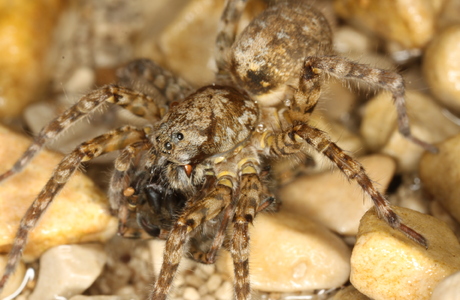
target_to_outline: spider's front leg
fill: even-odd
[[[127,88],[116,85],[107,85],[91,92],[83,97],[75,104],[68,109],[61,115],[46,125],[34,139],[32,143],[17,161],[10,170],[0,175],[0,181],[4,180],[21,171],[42,149],[47,141],[55,139],[61,133],[83,118],[87,116],[99,108],[106,103],[112,103],[120,106],[128,110],[136,116],[152,119],[159,119],[164,112],[164,108],[158,105],[153,99],[146,95]]]
[[[10,252],[4,274],[0,281],[0,293],[11,275],[14,271],[20,259],[27,242],[30,231],[35,227],[40,218],[56,196],[65,185],[82,162],[88,161],[108,152],[118,150],[132,143],[145,138],[145,131],[131,126],[125,126],[105,134],[83,143],[62,160],[53,172],[52,176],[27,211],[22,219]]]
[[[277,156],[285,156],[299,152],[302,148],[302,144],[306,142],[316,150],[324,155],[328,158],[346,175],[348,179],[356,181],[360,185],[364,192],[370,196],[373,201],[379,216],[385,220],[391,227],[401,231],[407,236],[424,247],[428,247],[428,242],[424,237],[404,224],[390,206],[388,201],[377,189],[372,181],[366,173],[362,165],[356,160],[347,154],[331,140],[325,132],[324,132],[307,124],[308,115],[313,109],[317,102],[320,92],[320,75],[322,70],[314,68],[307,59],[306,66],[301,75],[299,83],[299,87],[296,91],[290,107],[289,115],[293,124],[290,128],[279,134],[266,137],[266,143],[270,148],[271,153]]]
[[[193,198],[189,199],[181,215],[177,220],[167,240],[164,253],[164,258],[160,273],[156,282],[153,290],[149,297],[149,300],[165,300],[172,285],[172,282],[177,271],[180,261],[184,254],[184,249],[189,239],[191,231],[205,222],[215,218],[227,207],[230,205],[233,198],[233,189],[234,185],[232,177],[226,175],[217,178],[217,183],[215,187],[209,194],[202,198]]]

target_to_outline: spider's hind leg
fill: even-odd
[[[226,80],[229,75],[227,72],[227,64],[228,52],[235,40],[236,35],[238,27],[238,23],[240,19],[248,0],[227,0],[225,6],[220,22],[215,46],[215,58],[218,70],[217,74],[218,78],[221,77]]]

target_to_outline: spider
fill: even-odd
[[[205,263],[213,263],[218,249],[225,247],[230,251],[234,264],[235,299],[246,300],[251,298],[249,275],[249,226],[257,214],[275,202],[263,180],[264,158],[292,157],[313,148],[332,161],[350,180],[355,181],[371,198],[380,217],[392,227],[424,247],[428,246],[427,239],[403,223],[357,161],[343,151],[322,131],[308,124],[309,117],[317,104],[325,76],[333,76],[343,80],[358,80],[391,92],[397,109],[399,130],[408,139],[432,152],[437,149],[411,135],[404,103],[404,81],[398,73],[362,65],[333,55],[331,30],[325,17],[305,1],[286,0],[274,1],[237,36],[238,22],[248,0],[228,0],[223,11],[216,41],[215,56],[217,67],[215,83],[196,89],[149,60],[139,60],[129,64],[119,72],[120,84],[103,86],[82,97],[78,102],[42,129],[31,145],[10,170],[0,176],[3,180],[21,171],[44,146],[47,141],[52,140],[61,132],[107,103],[118,105],[149,121],[150,125],[144,127],[124,126],[83,143],[62,160],[21,221],[0,286],[1,290],[16,267],[31,231],[54,198],[82,163],[109,152],[119,150],[109,189],[110,204],[119,217],[119,234],[129,237],[138,237],[142,228],[152,236],[166,239],[163,266],[148,299],[166,299],[181,260],[189,244],[197,251],[190,251],[195,259]],[[196,236],[199,230],[206,232],[207,250],[201,251],[195,244],[201,241]],[[133,80],[152,87],[148,93],[127,86]],[[134,217],[139,224],[131,224]]]

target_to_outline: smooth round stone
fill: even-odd
[[[290,212],[304,215],[306,218],[317,221],[332,230],[343,235],[355,235],[358,231],[359,223],[362,216],[373,204],[369,197],[364,195],[362,188],[354,180],[348,181],[343,173],[337,170],[333,172],[328,172],[312,175],[303,176],[288,184],[282,187],[279,192],[279,196],[282,201],[283,209]],[[384,193],[393,176],[396,166],[393,159],[384,155],[374,155],[365,157],[359,159],[369,176],[376,184],[377,189]]]
[[[107,257],[102,245],[96,244],[87,244],[85,245],[62,245],[50,249],[43,254],[40,259],[40,270],[37,283],[35,289],[28,299],[32,300],[53,299],[59,296],[67,298],[80,294],[90,286],[96,279],[102,271],[106,261]]]
[[[460,299],[460,272],[457,272],[445,278],[438,284],[434,290],[430,300],[456,300]]]
[[[304,217],[281,211],[274,214],[262,213],[256,216],[254,226],[250,226],[250,256],[249,260],[251,289],[273,292],[287,292],[304,291],[337,287],[345,283],[349,276],[349,260],[350,250],[340,238],[321,225]],[[226,262],[226,273],[233,278],[233,263],[231,257],[226,251],[221,254]]]
[[[23,256],[24,260],[29,261],[36,259],[46,250],[56,245],[100,241],[105,241],[115,233],[117,228],[117,220],[110,213],[105,195],[101,192],[91,180],[78,171],[71,179],[55,199],[37,226],[31,233]],[[62,155],[43,150],[31,163],[26,169],[0,184],[0,245],[0,252],[8,252],[11,246],[21,219],[31,204],[50,177],[53,170],[62,158]],[[30,140],[7,129],[0,126],[0,173],[7,171],[19,156],[31,144]]]
[[[460,162],[459,158],[460,148],[460,135],[457,135],[437,145],[439,149],[439,153],[435,154],[425,153],[422,158],[420,164],[420,169],[419,173],[425,190],[436,200],[460,223]]]
[[[435,97],[442,105],[447,107],[458,113],[460,112],[460,29],[460,25],[447,27],[439,33],[428,46],[425,53],[423,63],[423,74]]]
[[[362,136],[366,145],[373,151],[379,151],[396,159],[398,170],[405,172],[412,172],[418,170],[418,164],[422,155],[426,151],[422,147],[406,139],[398,130],[396,108],[393,102],[391,94],[387,92],[382,92],[372,99],[366,104],[360,130]],[[460,127],[447,118],[442,112],[442,108],[429,97],[419,92],[411,91],[406,91],[406,106],[409,117],[411,133],[416,137],[422,140],[433,144],[460,133]]]
[[[393,207],[405,224],[423,235],[428,240],[428,249],[416,243],[399,231],[393,229],[385,222],[378,217],[374,209],[369,210],[364,216],[360,225],[357,241],[353,250],[351,260],[351,274],[350,281],[362,293],[375,300],[397,299],[412,300],[420,300],[429,299],[436,285],[445,277],[460,270],[460,245],[454,234],[445,223],[433,217],[404,208]]]
[[[435,1],[429,0],[408,0],[374,1],[350,0],[336,0],[334,2],[337,13],[342,17],[349,20],[359,26],[363,26],[368,28],[385,38],[397,42],[406,48],[422,48],[429,42],[435,32],[436,28],[437,17],[445,0],[439,0]]]

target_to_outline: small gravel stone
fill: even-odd
[[[204,284],[205,284],[205,281],[201,278],[198,276],[194,274],[190,274],[185,276],[185,284],[186,284],[193,287],[198,288]]]
[[[255,218],[254,225],[250,227],[250,235],[251,239],[249,264],[252,288],[260,291],[279,292],[294,292],[337,287],[348,281],[350,250],[340,238],[318,223],[314,222],[303,216],[281,211],[275,214],[260,214]],[[226,255],[228,276],[233,276],[233,263],[229,254],[225,252],[221,256]]]
[[[421,48],[429,42],[435,32],[437,17],[445,1],[410,0],[408,1],[373,1],[351,0],[336,0],[334,2],[337,14],[346,19],[351,19],[360,26],[368,28],[387,39],[395,41],[407,48]]]
[[[227,300],[232,299],[233,291],[233,286],[231,282],[227,281],[225,281],[215,292],[216,299],[221,300]]]
[[[423,73],[426,80],[430,87],[435,98],[440,101],[442,105],[446,106],[458,113],[460,112],[460,28],[460,24],[446,28],[437,35],[429,45],[426,50],[423,63]]]
[[[430,300],[460,300],[460,272],[456,272],[440,281],[434,290]]]
[[[425,153],[420,162],[420,177],[424,185],[424,187],[432,196],[436,200],[460,223],[460,188],[459,184],[460,180],[460,161],[457,156],[460,152],[460,134],[437,145],[439,149],[439,153],[435,154]]]
[[[214,292],[221,284],[223,280],[221,276],[218,274],[212,274],[209,278],[206,284],[207,287],[209,292]]]
[[[379,151],[396,159],[397,165],[399,171],[412,172],[417,170],[420,159],[425,150],[421,147],[403,137],[398,131],[396,109],[393,103],[391,94],[386,92],[382,92],[368,102],[365,107],[363,118],[360,129],[361,134],[369,148],[373,151]],[[451,121],[443,114],[442,109],[436,102],[426,95],[419,92],[406,91],[406,106],[409,113],[410,127],[412,134],[423,141],[431,143],[436,143],[460,133],[460,127]]]
[[[183,298],[186,300],[198,300],[200,299],[200,295],[196,289],[192,287],[187,287],[184,289]]]
[[[105,195],[96,187],[94,183],[78,171],[71,179],[50,206],[45,215],[31,234],[24,253],[24,259],[29,261],[37,258],[46,250],[57,245],[83,242],[104,241],[111,237],[116,231],[117,221],[110,213]],[[53,170],[63,157],[58,154],[46,151],[42,151],[30,164],[26,169],[0,184],[0,245],[0,252],[8,252],[13,240],[21,218],[50,177]],[[0,140],[2,145],[0,152],[0,173],[4,172],[10,168],[18,156],[30,145],[31,141],[5,128],[0,126]],[[14,201],[11,200],[11,195],[14,195]]]
[[[71,300],[139,300],[137,297],[133,296],[88,296],[78,295],[68,299]]]
[[[335,172],[328,172],[300,177],[291,183],[286,185],[280,189],[279,196],[283,203],[283,208],[287,211],[304,215],[310,219],[317,221],[334,231],[344,235],[355,235],[358,230],[360,218],[374,204],[366,195],[363,203],[363,194],[362,190],[356,182],[346,180],[344,175],[340,171]],[[379,190],[384,193],[394,173],[396,166],[394,160],[388,156],[380,155],[373,155],[359,159],[369,175],[377,184]]]
[[[102,246],[98,244],[88,244],[86,245],[64,245],[52,248],[45,252],[40,259],[40,271],[35,289],[29,298],[31,300],[53,299],[58,296],[68,298],[81,293],[89,287],[94,282],[101,272],[107,258]]]
[[[363,217],[359,230],[357,242],[353,250],[351,261],[352,267],[350,281],[359,291],[371,298],[377,300],[395,299],[416,300],[429,299],[434,288],[440,280],[449,275],[460,270],[460,245],[456,237],[446,224],[433,217],[403,208],[393,207],[405,224],[423,235],[428,240],[428,248],[426,249],[408,238],[401,232],[393,229],[385,222],[378,217],[374,209],[369,210]]]

